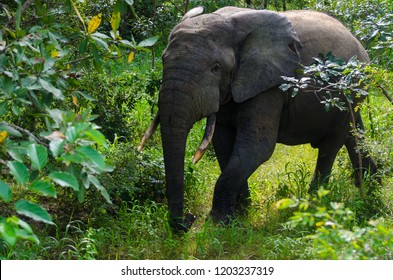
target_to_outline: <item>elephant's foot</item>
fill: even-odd
[[[235,214],[241,216],[246,216],[247,214],[247,210],[251,204],[251,200],[248,196],[247,198],[242,198],[236,203],[235,208]]]
[[[183,218],[171,218],[169,222],[173,232],[178,233],[184,233],[189,231],[187,230],[189,230],[196,219],[196,217],[194,214],[190,213],[186,213],[185,217]]]
[[[221,204],[219,205],[214,205],[210,213],[210,215],[212,218],[214,223],[228,225],[232,217],[233,218],[235,214],[235,206],[233,205],[225,204]]]

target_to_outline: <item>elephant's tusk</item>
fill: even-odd
[[[141,152],[146,142],[151,136],[155,131],[158,126],[159,122],[159,113],[158,111],[156,115],[150,124],[144,135],[141,140],[140,144],[137,149],[139,153],[140,152]]]
[[[216,120],[216,116],[217,115],[213,114],[207,118],[207,121],[204,136],[200,145],[198,149],[195,153],[192,160],[193,164],[195,164],[200,160],[207,149],[210,142],[211,142],[214,132]]]

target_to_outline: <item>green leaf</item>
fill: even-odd
[[[27,155],[29,156],[31,160],[32,166],[40,171],[47,165],[48,157],[47,149],[41,145],[35,144],[30,144],[28,147],[27,151]]]
[[[54,224],[51,217],[46,210],[39,205],[30,202],[25,200],[20,200],[14,204],[15,208],[18,214],[24,215],[37,221],[40,221],[49,224]]]
[[[50,150],[52,153],[54,157],[58,157],[64,151],[64,147],[66,143],[67,142],[63,139],[59,139],[61,140],[55,140],[50,142],[49,145]]]
[[[63,94],[62,94],[61,90],[60,90],[53,86],[50,82],[45,80],[41,78],[38,79],[38,80],[41,86],[47,91],[53,94],[53,96],[57,99],[63,100],[64,98]]]
[[[83,155],[79,153],[66,153],[61,156],[61,159],[69,162],[80,163],[82,163],[86,161],[86,157]]]
[[[28,169],[23,163],[16,161],[9,161],[7,165],[9,168],[10,172],[13,176],[14,178],[19,184],[24,185],[27,181],[29,177],[29,173]]]
[[[108,45],[105,41],[98,37],[94,36],[94,34],[91,36],[94,41],[100,46],[104,48],[108,51],[110,50]]]
[[[78,201],[79,203],[83,203],[85,199],[86,192],[86,188],[82,188],[84,187],[80,188],[79,192],[78,193]]]
[[[105,137],[100,131],[94,129],[90,129],[90,130],[86,132],[86,136],[87,135],[94,141],[99,145],[104,146],[108,145]]]
[[[154,45],[158,40],[161,37],[157,36],[153,36],[155,37],[151,37],[146,39],[142,41],[138,44],[138,47],[150,47]]]
[[[113,39],[116,39],[116,34],[118,29],[120,25],[121,15],[120,16],[120,11],[117,9],[116,8],[118,8],[118,5],[116,4],[115,9],[115,10],[112,14],[111,20],[110,21],[112,29],[113,35]]]
[[[102,195],[106,200],[108,203],[112,204],[112,202],[108,193],[105,187],[104,188],[96,177],[92,175],[88,175],[88,178],[91,183],[100,191]]]
[[[4,199],[4,201],[9,202],[10,202],[12,198],[12,194],[11,190],[7,184],[5,184],[1,179],[0,181],[0,197]]]
[[[79,133],[77,129],[75,129],[77,128],[73,126],[69,128],[68,128],[65,134],[66,135],[66,139],[71,143],[75,143],[73,142],[79,137]]]
[[[1,102],[0,105],[0,117],[2,117],[8,110],[8,103],[4,101],[5,102]]]
[[[0,234],[1,238],[5,240],[6,242],[12,246],[14,246],[17,240],[17,236],[16,232],[18,229],[16,226],[11,223],[10,223],[4,219],[5,220],[0,221]]]
[[[101,154],[94,149],[88,146],[81,146],[83,147],[79,147],[75,150],[79,153],[87,157],[95,166],[101,170],[104,170],[106,166],[105,160],[104,159]]]
[[[49,174],[49,178],[51,179],[58,184],[63,187],[70,187],[76,191],[79,191],[79,185],[77,180],[72,174],[65,172],[58,172],[54,171]]]
[[[277,202],[277,208],[281,210],[284,209],[290,208],[294,208],[294,207],[298,206],[299,202],[297,199],[293,198],[284,198],[286,199],[282,199]]]
[[[4,130],[8,132],[8,134],[12,135],[16,137],[22,137],[23,135],[17,130],[13,127],[7,124],[0,124],[0,131],[3,131]]]
[[[44,181],[40,180],[37,180],[32,183],[29,188],[32,190],[36,191],[45,195],[51,196],[52,197],[56,197],[57,195],[56,191],[52,184],[49,182]]]

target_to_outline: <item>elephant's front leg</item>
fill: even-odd
[[[244,186],[247,186],[247,180],[251,175],[261,164],[269,159],[273,152],[276,144],[277,137],[282,106],[282,100],[266,93],[264,93],[240,105],[236,119],[236,123],[235,138],[232,150],[227,153],[230,155],[215,186],[211,215],[216,222],[228,222],[229,218],[235,214],[237,200],[240,196],[245,194]]]

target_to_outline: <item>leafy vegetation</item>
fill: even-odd
[[[324,1],[314,0],[259,1],[113,0],[88,1],[70,0],[62,1],[16,0],[0,6],[0,105],[0,257],[6,259],[392,259],[393,239],[392,215],[393,209],[393,138],[391,134],[393,127],[392,105],[382,93],[389,95],[392,91],[392,2],[383,0]],[[226,5],[245,6],[274,9],[317,9],[331,14],[338,18],[358,36],[369,52],[372,62],[361,73],[355,60],[348,65],[329,57],[309,68],[310,74],[321,73],[352,75],[353,79],[342,80],[349,87],[358,85],[358,79],[368,78],[366,100],[361,106],[366,128],[361,144],[377,161],[382,186],[376,187],[372,179],[365,181],[363,194],[353,186],[350,162],[344,152],[340,152],[334,167],[331,182],[313,196],[307,195],[316,157],[315,151],[308,145],[293,147],[278,145],[272,158],[257,170],[250,179],[252,204],[246,217],[239,217],[226,227],[213,224],[208,217],[214,184],[220,171],[212,150],[196,165],[192,164],[192,153],[198,145],[204,130],[204,122],[196,123],[189,137],[186,158],[186,209],[200,215],[189,233],[174,236],[168,226],[162,153],[159,133],[154,136],[142,154],[136,151],[139,140],[157,109],[156,103],[162,68],[159,58],[171,29],[188,9],[203,4],[209,12]],[[327,107],[343,105],[332,98],[324,101]],[[323,82],[329,82],[324,75],[319,75]],[[292,80],[296,86],[302,87],[301,82]]]

